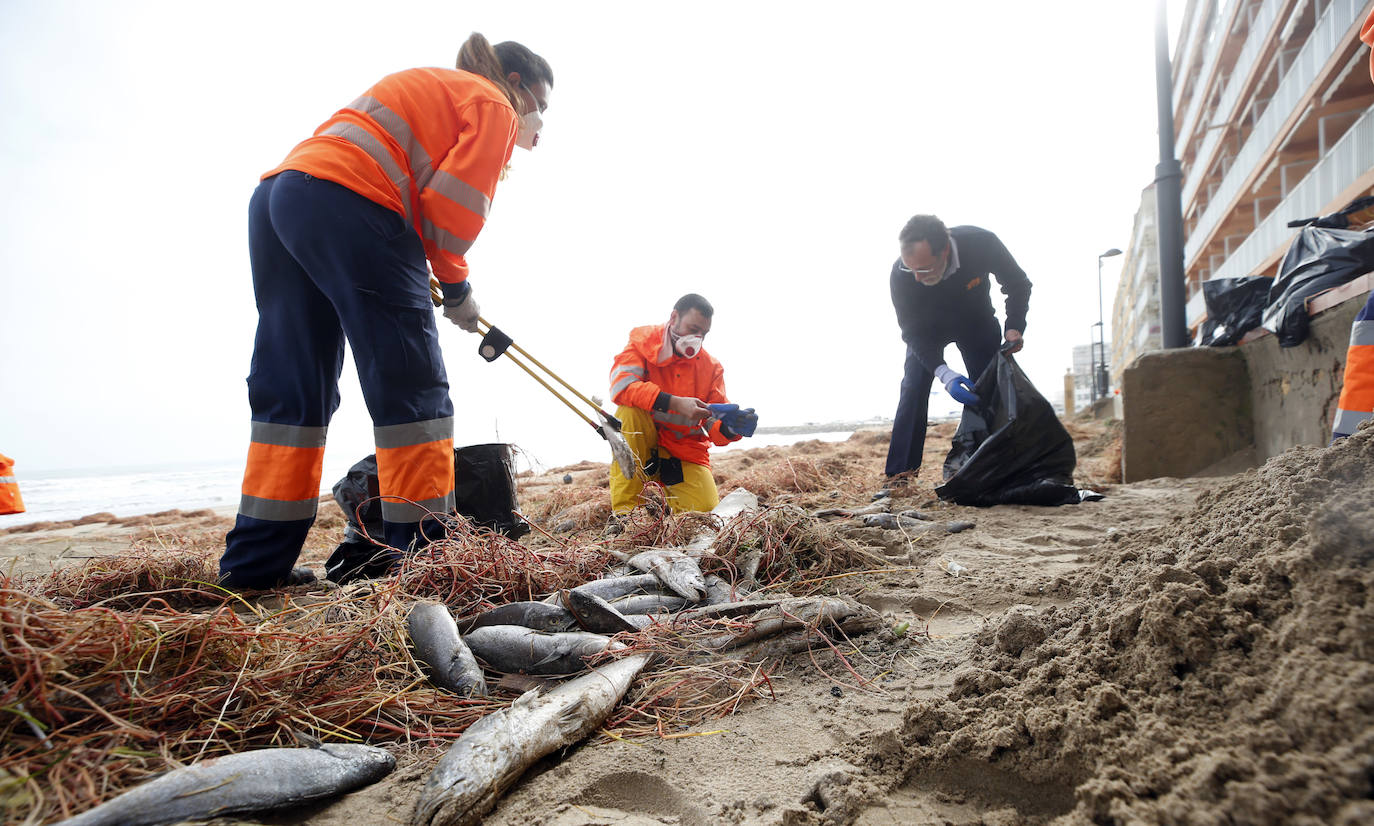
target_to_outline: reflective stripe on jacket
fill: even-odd
[[[1343,383],[1333,424],[1333,440],[1352,434],[1363,421],[1374,417],[1374,294],[1371,294],[1353,324],[1344,373]]]
[[[626,347],[614,360],[610,375],[611,397],[614,404],[634,407],[649,411],[657,427],[659,447],[680,460],[709,467],[709,444],[725,445],[737,440],[722,435],[719,420],[712,417],[698,425],[677,414],[654,410],[653,406],[661,392],[674,396],[696,397],[706,404],[727,402],[721,364],[704,349],[693,359],[682,358],[673,349],[666,324],[633,328]],[[703,426],[710,433],[710,439],[702,433]]]
[[[0,514],[23,513],[25,509],[19,489],[16,478],[13,474],[13,460],[0,453]]]
[[[420,236],[435,275],[442,283],[464,282],[469,271],[464,256],[483,227],[501,170],[510,159],[519,120],[505,95],[490,80],[467,71],[421,67],[390,74],[320,126],[312,136],[296,146],[279,166],[263,175],[264,179],[290,168],[339,184],[403,215]]]

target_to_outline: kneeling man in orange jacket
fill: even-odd
[[[628,480],[615,462],[610,469],[610,488],[613,513],[623,513],[634,509],[646,481],[656,481],[664,485],[672,512],[710,511],[720,500],[710,468],[709,445],[725,445],[754,434],[758,418],[752,408],[744,409],[727,401],[721,364],[702,348],[704,338],[711,328],[714,307],[700,295],[688,294],[677,300],[667,323],[633,328],[626,348],[615,358],[610,377],[612,401],[618,405],[616,416],[623,422],[623,433],[641,468]]]

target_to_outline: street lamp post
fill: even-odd
[[[1094,361],[1094,398],[1098,399],[1107,395],[1109,385],[1105,355],[1105,343],[1103,305],[1102,274],[1102,262],[1104,258],[1121,255],[1122,251],[1116,248],[1112,248],[1097,256],[1099,299],[1099,320],[1096,325],[1097,329],[1097,344],[1098,350],[1097,357]]]

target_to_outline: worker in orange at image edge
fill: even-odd
[[[13,472],[14,460],[0,453],[0,515],[20,513],[25,511],[17,480]]]
[[[534,147],[554,80],[548,62],[517,42],[492,44],[475,32],[460,48],[456,68],[415,68],[388,75],[331,117],[262,178],[249,205],[249,249],[259,322],[248,379],[251,433],[239,511],[219,565],[225,587],[255,589],[313,581],[314,573],[293,567],[316,516],[327,427],[337,407],[345,339],[350,346],[374,430],[386,559],[397,564],[402,553],[444,534],[443,518],[454,511],[453,407],[440,347],[430,286],[430,268],[440,283],[444,316],[465,331],[477,332],[479,309],[468,281],[466,254],[484,225],[495,190],[515,147]]]
[[[610,375],[612,401],[618,405],[616,415],[623,423],[623,433],[640,469],[628,480],[616,462],[610,466],[611,511],[618,514],[634,509],[647,480],[663,484],[672,512],[709,511],[719,503],[719,495],[710,469],[709,450],[712,444],[722,446],[754,434],[758,420],[753,408],[743,409],[727,400],[721,363],[703,349],[704,339],[710,330],[715,309],[699,294],[686,294],[676,302],[667,323],[633,328],[625,349],[615,358]]]

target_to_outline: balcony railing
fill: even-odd
[[[1282,79],[1266,110],[1260,119],[1189,236],[1185,245],[1185,268],[1190,267],[1224,216],[1231,208],[1249,174],[1256,170],[1278,136],[1281,128],[1316,79],[1323,66],[1336,52],[1342,38],[1354,23],[1366,0],[1333,0],[1304,44],[1293,65]]]
[[[1374,107],[1371,107],[1342,137],[1325,157],[1296,185],[1292,191],[1218,269],[1212,277],[1236,277],[1259,273],[1254,272],[1274,251],[1289,241],[1295,232],[1285,225],[1291,220],[1317,216],[1344,190],[1360,177],[1374,168]]]
[[[1283,0],[1265,0],[1258,11],[1250,29],[1244,45],[1231,72],[1229,81],[1220,99],[1216,112],[1222,118],[1229,121],[1234,119],[1236,107],[1241,91],[1245,88],[1262,46],[1267,40],[1276,23]],[[1192,201],[1209,167],[1215,148],[1226,130],[1218,128],[1208,130],[1204,133],[1200,147],[1194,156],[1195,160],[1183,188],[1182,203],[1187,204]]]
[[[1216,10],[1211,19],[1208,39],[1204,46],[1204,51],[1196,85],[1184,117],[1179,122],[1185,125],[1180,131],[1179,145],[1184,145],[1196,124],[1196,119],[1206,99],[1206,84],[1214,68],[1226,39],[1225,33],[1221,29],[1223,22],[1227,20],[1233,0],[1218,0]],[[1178,101],[1176,96],[1173,106],[1177,107]]]

